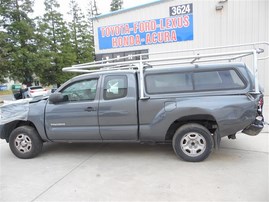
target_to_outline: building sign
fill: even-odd
[[[192,14],[193,12],[192,4],[182,4],[184,5],[173,6],[169,8],[170,14],[170,16],[187,15],[185,14],[189,15],[187,14]]]
[[[184,41],[193,40],[193,21],[192,4],[186,4],[182,5],[176,6],[169,8],[170,17],[157,19],[140,21],[109,26],[99,27],[98,31],[99,49],[107,49],[129,47],[148,45],[167,43]]]

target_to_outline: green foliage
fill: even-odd
[[[9,53],[11,49],[9,46],[9,45],[6,40],[8,36],[7,37],[7,33],[0,31],[0,63],[0,73],[1,71],[0,78],[0,83],[5,83],[5,77],[7,77],[9,72],[8,69],[9,71],[8,65]]]
[[[32,77],[34,70],[34,62],[35,58],[34,54],[36,50],[35,45],[35,36],[34,32],[35,28],[34,22],[27,16],[32,12],[33,0],[2,0],[1,3],[0,15],[1,17],[0,23],[1,29],[1,45],[3,45],[3,49],[1,50],[0,57],[4,62],[0,67],[3,71],[5,75],[9,74],[13,79],[17,79],[22,81],[25,83],[31,83],[33,78]]]
[[[111,4],[110,5],[110,11],[116,11],[122,9],[123,1],[124,0],[112,0]]]
[[[74,75],[74,74],[62,72],[62,68],[70,66],[74,64],[88,62],[93,60],[93,33],[89,29],[90,25],[82,13],[75,0],[70,0],[72,22],[68,23],[64,20],[62,15],[58,10],[60,6],[56,0],[44,0],[45,12],[43,16],[33,19],[29,17],[33,10],[33,4],[34,0],[0,0],[0,63],[0,82],[4,82],[5,77],[9,77],[29,85],[32,84],[35,78],[39,78],[43,85],[52,85],[57,84],[58,86]]]
[[[59,5],[56,0],[45,0],[45,13],[43,17],[39,19],[37,32],[38,32],[39,39],[38,41],[40,65],[41,68],[37,70],[37,74],[40,78],[42,83],[48,85],[53,84],[57,84],[58,86],[65,81],[70,78],[70,75],[62,72],[62,68],[74,64],[76,58],[75,53],[72,47],[70,31],[68,29],[61,13],[58,12]]]
[[[80,8],[75,0],[70,0],[70,11],[69,13],[72,17],[72,22],[69,23],[69,27],[70,29],[72,46],[76,56],[76,63],[78,64],[93,61],[93,56],[94,52],[93,47],[93,36],[90,31],[90,23],[86,21],[86,17],[82,13]]]

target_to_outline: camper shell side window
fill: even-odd
[[[187,72],[181,72],[159,73],[154,73],[146,75],[145,79],[146,87],[146,92],[149,94],[156,94],[179,93],[186,92],[209,91],[230,90],[239,89],[243,89],[247,86],[247,82],[239,72],[234,68],[225,69],[207,70],[203,70]]]

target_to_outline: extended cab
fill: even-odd
[[[146,142],[163,143],[171,143],[177,156],[187,161],[201,161],[207,158],[211,152],[213,147],[218,147],[221,139],[226,136],[234,139],[237,132],[242,131],[250,135],[256,135],[263,129],[263,120],[262,113],[263,97],[262,93],[254,93],[254,78],[244,63],[224,63],[220,64],[188,65],[181,67],[146,68],[141,79],[141,72],[135,69],[126,70],[103,71],[78,76],[68,81],[47,99],[22,103],[24,112],[17,117],[15,112],[11,110],[12,104],[2,106],[2,119],[0,125],[0,137],[8,142],[13,153],[20,158],[31,158],[41,153],[43,142],[127,142],[142,143]],[[5,113],[13,114],[13,118],[5,118]],[[141,87],[144,95],[140,97]]]

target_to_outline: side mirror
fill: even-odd
[[[64,96],[60,93],[54,93],[50,95],[49,98],[49,102],[53,104],[56,104],[64,101]]]

